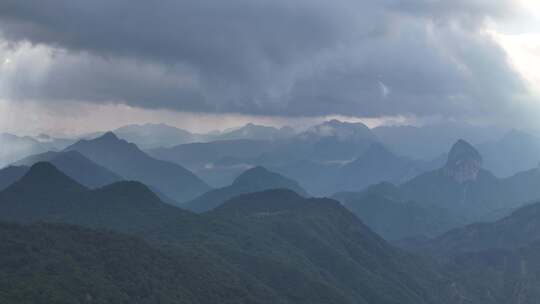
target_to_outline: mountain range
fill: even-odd
[[[434,236],[449,229],[477,221],[492,220],[502,217],[520,206],[540,198],[540,170],[534,169],[506,178],[498,178],[486,170],[482,169],[482,158],[477,150],[465,141],[459,140],[452,147],[448,155],[447,163],[441,168],[421,174],[397,186],[388,185],[373,186],[362,192],[339,193],[334,196],[368,223],[377,232],[390,239],[396,239],[421,235]]]
[[[540,203],[537,202],[520,208],[509,215],[497,221],[476,223],[455,229],[432,239],[412,242],[404,241],[401,245],[417,253],[435,259],[444,272],[451,272],[456,281],[468,281],[468,287],[469,291],[492,303],[536,303],[540,295],[539,285],[540,281]]]
[[[139,181],[144,183],[166,196],[177,202],[181,202],[189,200],[209,190],[209,186],[190,171],[179,165],[165,161],[154,159],[142,151],[134,144],[118,138],[114,133],[108,132],[102,136],[91,140],[82,140],[66,148],[65,151],[76,151],[92,161],[120,175],[123,179]]]
[[[42,152],[18,160],[0,170],[0,235],[7,241],[0,245],[0,264],[5,272],[0,275],[0,294],[0,303],[50,302],[59,297],[69,301],[101,301],[105,299],[143,303],[157,301],[176,303],[181,299],[187,303],[457,303],[535,303],[540,293],[540,208],[540,168],[535,165],[536,137],[516,131],[509,133],[501,140],[474,146],[462,139],[455,142],[442,160],[424,161],[397,155],[365,126],[333,121],[289,137],[262,140],[234,139],[148,150],[150,154],[109,132],[95,139],[81,140],[61,151]],[[222,173],[201,175],[228,186],[213,189],[191,172],[192,168]],[[309,198],[313,188],[316,195],[330,193],[333,189],[344,190],[327,199]],[[513,158],[505,153],[521,156],[514,164],[502,164],[503,160]],[[529,168],[507,177],[501,177],[517,168]],[[129,252],[137,252],[141,259],[129,258]],[[499,163],[496,175],[489,170]],[[107,262],[116,264],[109,271]],[[186,163],[188,169],[173,162]],[[29,280],[28,272],[36,274]],[[55,269],[56,277],[48,270]]]
[[[2,133],[0,136],[0,168],[5,166],[25,156],[33,154],[45,152],[48,150],[47,147],[38,141],[30,137],[21,137],[6,133]]]
[[[88,190],[48,163],[36,163],[19,181],[0,192],[0,219],[4,221],[27,223],[48,221],[74,224],[96,229],[105,229],[134,234],[136,238],[61,225],[21,226],[0,224],[0,233],[4,238],[0,263],[9,265],[9,280],[0,280],[1,286],[10,286],[9,292],[0,294],[3,299],[23,299],[31,302],[51,300],[58,296],[64,299],[91,299],[98,302],[113,298],[143,304],[159,297],[166,303],[175,303],[176,299],[186,296],[185,303],[210,303],[214,302],[247,303],[271,302],[276,303],[455,303],[454,290],[460,290],[430,263],[393,247],[372,232],[338,202],[333,200],[304,198],[290,190],[272,190],[244,195],[231,199],[213,211],[199,216],[163,203],[144,185],[134,182],[121,182],[95,190]],[[33,273],[32,279],[24,274],[27,269]],[[24,261],[25,268],[17,267],[18,261]],[[24,243],[35,249],[28,252]],[[56,269],[54,278],[48,269]],[[31,292],[23,292],[31,285]]]
[[[65,152],[47,152],[30,156],[22,159],[14,163],[15,166],[29,167],[39,162],[49,162],[64,172],[69,176],[86,187],[95,188],[103,186],[122,180],[120,176],[108,169],[95,163],[76,151],[67,151]]]
[[[195,143],[180,145],[169,148],[162,148],[147,150],[146,152],[153,157],[159,159],[172,162],[177,164],[181,164],[202,178],[211,185],[215,187],[222,187],[230,184],[233,179],[242,172],[255,165],[251,160],[268,151],[272,150],[276,143],[269,141],[237,139],[239,140],[225,140],[214,141],[206,143]]]
[[[163,147],[168,148],[183,144],[196,143],[209,143],[220,141],[253,140],[259,142],[269,142],[278,143],[286,139],[303,140],[310,138],[334,137],[347,141],[354,141],[355,136],[363,139],[370,138],[372,142],[376,142],[382,145],[390,152],[401,157],[414,160],[428,161],[445,159],[447,155],[443,152],[458,138],[468,138],[484,157],[484,167],[499,177],[507,177],[535,166],[540,162],[540,138],[524,131],[516,130],[506,131],[502,129],[487,128],[479,126],[452,124],[452,123],[427,125],[422,127],[402,126],[383,126],[370,129],[361,124],[345,123],[336,120],[332,120],[314,126],[303,132],[299,132],[289,127],[277,128],[258,125],[250,123],[238,128],[203,134],[198,134],[163,124],[128,125],[114,130],[115,134],[129,142],[135,143],[144,150],[158,149]],[[42,135],[33,138],[50,149],[57,150],[62,149],[75,140],[69,139],[52,138],[46,135]],[[220,158],[205,158],[205,164],[210,163]],[[94,138],[99,136],[95,134],[84,138]],[[242,155],[227,154],[237,158]],[[333,160],[347,162],[352,160]],[[207,174],[211,180],[212,174]],[[229,182],[234,174],[229,176]],[[510,154],[517,157],[510,158]],[[163,153],[166,158],[168,153]]]
[[[161,123],[136,124],[123,126],[112,131],[119,137],[135,144],[144,150],[166,149],[185,144],[198,143],[209,143],[220,141],[252,140],[258,142],[274,143],[274,145],[292,139],[287,146],[292,142],[336,138],[334,146],[340,145],[340,142],[353,142],[357,139],[380,143],[388,150],[398,156],[416,160],[427,160],[440,159],[446,149],[456,138],[467,137],[484,156],[484,167],[499,177],[506,177],[537,165],[540,159],[537,155],[540,151],[540,140],[535,136],[522,131],[515,130],[508,132],[501,129],[486,128],[479,126],[451,124],[432,124],[420,127],[406,126],[382,126],[370,129],[360,123],[346,123],[335,120],[331,120],[311,127],[302,132],[288,127],[277,128],[249,123],[242,127],[206,133],[195,133]],[[36,136],[18,136],[7,134],[0,135],[0,167],[4,166],[29,155],[50,151],[59,151],[81,139],[92,139],[102,136],[106,132],[98,132],[69,138],[63,138],[40,134]],[[225,166],[219,165],[220,158],[211,157],[203,159],[199,157],[203,163],[217,169],[215,175],[210,168],[199,174],[215,186],[227,185],[240,171],[222,173],[227,177],[219,178]],[[296,161],[311,161],[316,157],[324,162],[349,162],[358,157],[358,153],[348,158],[330,151],[315,155],[307,149],[303,152],[309,152],[303,160],[296,157]],[[255,160],[249,159],[250,164],[269,166],[283,163],[283,158],[275,155],[264,163],[260,160],[254,164]],[[165,151],[161,151],[159,158],[171,161],[176,157]],[[227,153],[227,156],[240,161],[243,155]],[[177,163],[197,172],[189,163],[184,163],[177,159]],[[512,161],[507,155],[518,155]],[[293,152],[285,151],[287,155]]]
[[[206,164],[217,161],[225,157],[235,158],[240,161],[263,161],[284,162],[301,159],[307,159],[320,161],[339,162],[347,161],[355,157],[359,152],[363,151],[376,139],[367,126],[360,123],[346,123],[333,120],[313,127],[299,134],[292,136],[243,136],[229,136],[218,138],[212,142],[193,145],[179,145],[175,147],[151,150],[148,152],[153,156],[172,161],[187,163],[196,162]],[[264,127],[250,124],[233,132],[252,134],[264,133],[264,131],[258,132],[253,130],[268,130]],[[205,154],[201,155],[189,153],[190,149],[202,150]],[[223,146],[227,147],[224,152],[220,151]],[[181,157],[191,157],[195,159],[187,159]],[[242,145],[235,149],[235,144]]]
[[[148,123],[143,125],[135,124],[123,126],[112,131],[120,138],[133,143],[145,150],[149,149],[166,148],[184,144],[217,141],[242,140],[261,140],[270,141],[283,139],[291,137],[295,134],[295,130],[290,127],[286,127],[278,128],[250,123],[238,128],[233,128],[222,131],[215,131],[207,133],[193,133],[189,131],[161,123],[159,124]],[[98,133],[88,137],[98,137],[104,134]]]
[[[210,133],[205,136],[205,141],[228,140],[236,140],[240,139],[251,140],[279,140],[289,138],[295,135],[295,131],[293,128],[289,127],[276,128],[276,127],[258,125],[251,123],[249,123],[239,128],[235,128],[226,130],[222,132],[216,133]]]
[[[484,166],[494,173],[497,177],[508,177],[518,172],[525,171],[538,166],[540,163],[540,137],[522,131],[512,130],[499,139],[483,143],[476,146],[484,158]]]
[[[272,189],[289,189],[294,191],[300,195],[306,197],[308,196],[307,192],[295,181],[261,167],[254,167],[244,172],[236,178],[232,184],[226,187],[212,190],[192,200],[181,205],[181,207],[195,212],[204,212],[215,208],[232,198],[243,194]]]
[[[452,256],[470,252],[479,252],[489,250],[509,250],[519,248],[540,241],[540,203],[533,203],[518,209],[509,215],[496,221],[488,222],[476,223],[454,229],[435,238],[430,240],[421,246],[422,250],[429,253],[433,256]]]
[[[140,125],[135,124],[123,126],[112,131],[116,135],[120,138],[135,144],[142,149],[147,149],[173,146],[181,144],[195,142],[200,140],[202,136],[197,135],[185,130],[174,127],[164,124],[146,124]]]
[[[52,137],[43,133],[35,137],[29,136],[19,136],[7,133],[0,133],[0,168],[1,168],[30,155],[47,152],[48,151],[60,151],[77,140],[75,139]]]
[[[490,303],[501,304],[534,303],[539,295],[540,261],[540,203],[522,206],[499,220],[462,226],[430,239],[397,242],[412,254],[393,246],[371,231],[370,217],[365,212],[366,225],[336,200],[304,197],[291,190],[278,189],[235,195],[223,189],[210,192],[224,201],[212,210],[198,215],[164,203],[144,183],[120,181],[97,189],[86,188],[48,162],[38,162],[30,167],[20,179],[0,192],[0,234],[4,241],[0,245],[2,272],[0,276],[0,300],[7,303],[65,300],[101,302],[110,299],[140,303],[159,301],[166,303],[322,303]],[[393,217],[385,218],[386,224],[410,225],[423,218],[417,213],[452,215],[443,204],[409,201],[406,183],[398,186],[385,183],[370,187],[362,193],[375,210],[379,204],[392,207]],[[444,180],[438,175],[473,189],[477,181],[484,178],[480,154],[465,141],[458,141],[451,149],[446,165],[435,173],[424,173],[435,181]],[[263,168],[254,168],[239,176],[234,185],[254,186],[250,190],[264,188],[271,176],[278,183],[297,184]],[[401,214],[410,218],[409,223],[399,223]],[[368,211],[376,218],[383,219],[377,211]],[[480,204],[473,207],[489,209],[489,205]],[[505,187],[506,179],[500,179],[499,187]],[[262,176],[265,182],[260,186]]]
[[[2,268],[0,275],[0,302],[5,303],[186,303],[208,304],[217,303],[285,303],[264,285],[256,282],[247,275],[219,262],[219,258],[208,252],[175,246],[174,250],[165,246],[158,246],[136,237],[109,232],[91,230],[76,226],[61,224],[43,224],[21,225],[0,223],[0,236],[2,240],[0,244],[0,264]]]
[[[221,187],[230,184],[231,180],[247,168],[254,166],[263,166],[299,181],[307,191],[316,195],[327,195],[339,191],[362,189],[374,183],[385,181],[402,182],[422,172],[435,168],[440,163],[436,161],[430,162],[410,159],[396,155],[378,142],[376,137],[367,126],[360,123],[345,123],[333,120],[313,127],[295,136],[279,140],[232,140],[180,145],[173,147],[148,150],[149,154],[156,158],[173,162],[185,166],[214,186]]]
[[[506,130],[492,126],[488,127],[459,123],[448,122],[446,123],[438,123],[428,124],[421,126],[399,126],[381,126],[373,128],[372,132],[376,135],[380,142],[396,153],[400,155],[417,159],[432,159],[437,158],[443,153],[459,138],[467,138],[469,142],[475,144],[497,141],[505,134]]]
[[[22,178],[1,192],[0,197],[2,214],[0,218],[5,221],[31,222],[43,220],[76,224],[97,228],[109,228],[124,232],[130,232],[137,231],[188,216],[187,212],[164,203],[146,186],[138,182],[121,181],[96,189],[89,189],[72,179],[48,162],[39,162],[32,166]],[[124,216],[119,216],[121,212]]]

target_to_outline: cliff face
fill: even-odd
[[[458,140],[453,146],[449,154],[447,162],[444,168],[444,172],[459,183],[476,180],[482,164],[482,157],[475,148],[464,140]]]

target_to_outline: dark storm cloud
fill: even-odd
[[[322,1],[272,1],[250,0],[221,1],[217,0],[189,1],[164,0],[160,1],[128,0],[63,1],[59,0],[48,1],[46,5],[39,1],[27,1],[7,0],[0,4],[3,31],[9,40],[29,40],[34,43],[41,43],[79,51],[87,51],[106,56],[128,56],[168,63],[185,62],[203,70],[211,70],[215,73],[233,76],[251,73],[250,65],[256,66],[270,62],[276,65],[289,63],[305,53],[331,46],[340,40],[346,32],[338,17],[348,13],[343,9],[336,9]]]
[[[75,100],[100,103],[117,102],[141,107],[210,112],[231,112],[272,115],[313,115],[342,114],[360,116],[398,115],[402,114],[468,116],[480,115],[494,109],[507,109],[514,95],[523,93],[521,79],[509,68],[504,52],[479,28],[486,17],[503,17],[512,7],[512,1],[459,0],[453,1],[409,0],[322,1],[318,0],[233,0],[229,1],[209,0],[160,1],[132,0],[64,0],[36,1],[5,0],[0,2],[0,28],[4,39],[16,44],[26,42],[61,50],[55,57],[49,58],[44,77],[30,81],[20,71],[14,76],[4,76],[4,85],[17,88],[7,90],[9,99],[41,99],[47,101]],[[31,67],[24,67],[24,71],[31,73]]]

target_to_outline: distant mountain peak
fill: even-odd
[[[135,144],[119,138],[112,132],[107,132],[106,134],[98,138],[90,140],[82,140],[65,149],[67,151],[72,150],[76,150],[95,163],[116,173],[124,179],[140,181],[150,186],[163,195],[170,198],[175,201],[187,201],[209,190],[209,186],[190,171],[179,165],[169,162],[156,159],[150,156],[144,152]]]
[[[108,131],[98,138],[97,139],[105,141],[118,141],[119,139],[116,135],[116,134],[111,131]]]
[[[40,162],[49,162],[59,170],[77,182],[89,188],[94,188],[106,185],[122,179],[120,176],[108,169],[94,162],[76,150],[69,150],[60,152],[52,151],[29,156],[20,160],[14,164],[16,165],[29,167]]]
[[[273,189],[287,189],[296,195],[294,196],[308,197],[309,195],[297,182],[274,172],[270,171],[263,167],[258,166],[247,170],[238,176],[230,186],[212,190],[204,194],[197,198],[182,205],[183,208],[197,212],[204,212],[216,208],[228,200],[237,196],[244,194],[251,193]]]
[[[136,145],[118,137],[113,131],[109,131],[96,138],[92,139],[83,139],[64,149],[64,151],[68,151],[75,150],[79,152],[83,155],[91,159],[91,157],[89,157],[79,150],[80,146],[96,147],[100,147],[102,150],[104,147],[111,148],[123,149],[127,151],[140,150]]]
[[[55,190],[68,191],[84,191],[86,188],[78,183],[56,168],[55,166],[48,162],[39,162],[30,167],[30,168],[26,174],[16,183],[12,186],[25,186],[30,185],[34,187],[33,189],[44,189],[50,192],[54,192]]]
[[[326,121],[321,124],[322,125],[338,127],[352,127],[364,129],[369,129],[369,127],[363,123],[359,122],[346,122],[335,119],[331,119],[333,120]]]
[[[319,137],[334,137],[343,140],[359,139],[362,140],[375,140],[375,137],[369,128],[365,124],[358,122],[356,123],[344,122],[334,119],[311,127],[301,135],[304,137],[316,136]]]
[[[279,129],[272,126],[258,125],[250,122],[238,128],[228,129],[213,137],[216,140],[244,139],[267,140],[272,140],[288,138],[294,134],[290,129],[283,128]]]
[[[241,184],[250,183],[252,182],[254,178],[259,178],[269,176],[277,174],[272,172],[261,166],[256,166],[252,168],[247,170],[242,173],[233,181],[233,185],[237,184]]]
[[[28,173],[27,172],[27,176],[32,175],[36,175],[36,174],[40,175],[45,174],[62,174],[55,166],[48,162],[39,162],[33,165],[32,165]]]
[[[445,172],[450,176],[460,183],[473,180],[476,180],[479,171],[481,170],[482,158],[479,152],[470,144],[461,138],[452,147],[448,155],[447,162],[445,166]]]
[[[478,151],[470,144],[466,141],[460,138],[452,147],[448,155],[447,165],[454,165],[464,161],[475,160],[473,161],[481,162],[482,158]]]
[[[254,191],[259,191],[272,188],[286,188],[294,191],[303,196],[309,196],[306,192],[297,182],[282,175],[271,171],[261,166],[257,166],[242,172],[234,181],[231,186],[236,187],[240,187]]]

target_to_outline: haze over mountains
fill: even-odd
[[[10,265],[25,260],[25,269],[9,266],[2,274],[7,280],[0,280],[0,287],[9,290],[0,296],[3,301],[49,301],[59,296],[65,299],[122,299],[140,303],[159,298],[175,304],[181,299],[190,303],[244,303],[404,303],[517,303],[524,297],[533,301],[538,291],[535,287],[523,289],[522,285],[535,286],[538,271],[533,261],[540,261],[536,243],[540,236],[536,204],[519,209],[506,218],[490,224],[476,224],[452,231],[432,240],[413,243],[402,242],[405,247],[421,255],[416,256],[394,247],[380,238],[335,200],[304,198],[291,190],[277,189],[231,197],[234,191],[226,189],[209,192],[210,197],[222,197],[225,202],[213,211],[197,215],[162,202],[148,187],[136,182],[119,182],[94,190],[84,187],[49,163],[39,161],[29,169],[22,178],[0,192],[0,220],[25,224],[47,221],[55,224],[34,224],[30,225],[0,224],[0,233],[7,242],[2,243],[1,265]],[[481,178],[478,153],[467,142],[459,141],[453,148],[446,166],[436,171],[459,183],[466,183]],[[254,168],[241,175],[233,185],[259,185],[263,178],[271,177],[279,183],[302,190],[293,182],[261,168]],[[87,229],[107,229],[136,236],[132,237]],[[30,269],[34,274],[32,283],[23,273]],[[29,251],[14,243],[31,245],[34,250]],[[523,274],[524,260],[533,263]],[[46,269],[57,268],[54,280]],[[488,276],[505,277],[505,280],[487,280]],[[137,252],[137,259],[130,258],[128,252]],[[62,264],[64,259],[75,259],[70,264]],[[61,292],[51,282],[64,286]],[[393,223],[394,218],[388,217],[386,223]],[[432,262],[426,255],[438,258]],[[61,223],[87,227],[68,226]],[[196,275],[203,268],[205,273]]]
[[[346,123],[332,120],[311,128],[294,136],[272,140],[262,139],[236,139],[193,144],[180,145],[169,148],[152,149],[147,152],[154,157],[182,164],[217,187],[229,184],[232,178],[247,168],[254,166],[263,166],[297,180],[311,193],[318,195],[326,195],[342,190],[363,188],[374,182],[385,180],[400,181],[431,167],[431,161],[417,161],[394,155],[389,151],[374,160],[373,149],[386,149],[378,144],[378,140],[368,127],[360,123]],[[384,165],[359,174],[353,169],[349,167],[362,167],[362,164],[373,160]]]
[[[3,166],[18,160],[23,157],[33,154],[45,152],[47,151],[47,148],[36,140],[29,137],[21,137],[10,134],[2,133],[4,134],[0,134],[0,166]]]
[[[236,178],[232,184],[228,186],[210,191],[192,200],[181,205],[181,207],[195,212],[203,212],[208,211],[217,207],[234,197],[243,194],[273,189],[289,189],[304,197],[308,196],[307,192],[295,181],[287,178],[276,173],[269,171],[262,167],[254,167],[244,172]]]
[[[394,184],[402,184],[425,172],[432,171],[443,166],[449,154],[442,150],[435,159],[411,158],[397,154],[388,147],[395,145],[390,138],[399,138],[400,132],[417,133],[419,138],[423,138],[426,128],[379,127],[372,130],[360,123],[348,123],[332,120],[296,133],[289,128],[280,129],[249,124],[244,127],[220,133],[198,135],[162,124],[131,125],[116,130],[122,135],[146,146],[160,146],[145,151],[114,133],[106,133],[96,138],[84,139],[65,148],[65,152],[75,150],[86,159],[101,168],[97,168],[81,159],[73,163],[69,169],[61,164],[55,163],[82,184],[92,188],[122,179],[137,180],[146,183],[168,202],[182,203],[202,194],[212,187],[219,188],[229,186],[236,177],[249,168],[260,166],[293,179],[309,193],[319,196],[329,196],[339,192],[357,192],[380,182],[390,182]],[[496,176],[511,179],[509,175],[529,171],[528,175],[534,175],[540,153],[540,139],[522,132],[512,131],[500,139],[475,146],[482,155],[482,166]],[[57,155],[53,148],[47,151],[10,163],[16,166],[33,164],[37,161],[52,161],[52,156]],[[80,176],[81,167],[105,172]],[[176,145],[172,143],[185,140],[206,141]],[[461,128],[455,132],[475,129],[470,126]],[[524,184],[532,178],[522,174]],[[532,196],[522,195],[518,200],[527,200]],[[483,131],[476,131],[476,138],[482,137]],[[168,176],[177,176],[179,182],[171,180]],[[511,161],[512,155],[518,155],[518,161]],[[38,151],[46,150],[48,146],[39,146]],[[178,187],[178,183],[185,183],[186,187]],[[478,173],[484,176],[487,172]]]
[[[110,169],[126,179],[139,181],[147,184],[165,195],[178,202],[182,202],[193,198],[198,195],[210,189],[208,185],[191,172],[179,165],[172,163],[152,158],[138,148],[136,145],[120,139],[113,132],[108,132],[102,136],[91,140],[82,140],[66,148],[65,151],[76,151],[98,164]]]
[[[478,149],[484,157],[485,166],[491,170],[494,174],[500,177],[506,177],[521,171],[529,170],[540,165],[538,158],[540,151],[540,138],[535,135],[520,131],[512,130],[505,134],[502,138],[486,142],[477,146]]]
[[[423,173],[399,185],[385,184],[373,186],[362,192],[339,193],[335,196],[379,233],[388,238],[393,239],[420,236],[434,236],[451,228],[472,222],[497,219],[509,213],[514,209],[534,200],[540,199],[540,170],[536,168],[505,178],[498,178],[488,171],[482,168],[482,157],[476,149],[463,140],[459,140],[451,147],[446,164],[441,168]]]
[[[475,145],[496,141],[503,137],[509,130],[494,126],[476,126],[465,123],[456,123],[448,122],[446,123],[436,123],[423,126],[382,126],[374,128],[373,131],[380,140],[391,149],[401,155],[414,158],[427,159],[432,159],[437,157],[446,152],[453,143],[458,139],[463,138]]]
[[[344,123],[334,120],[314,126],[304,131],[296,131],[290,127],[278,128],[248,124],[241,128],[204,134],[198,134],[163,124],[130,125],[112,130],[118,137],[132,143],[156,158],[175,162],[193,171],[214,187],[226,186],[240,173],[248,167],[261,165],[298,179],[311,176],[310,171],[327,170],[325,175],[334,174],[336,169],[359,158],[372,143],[382,144],[387,151],[407,161],[410,173],[399,172],[388,174],[380,181],[389,180],[396,182],[405,180],[421,171],[437,168],[445,161],[448,148],[459,138],[467,138],[482,154],[485,167],[498,177],[506,177],[535,167],[540,161],[540,138],[521,131],[508,131],[456,124],[438,125],[429,125],[422,127],[379,127],[369,130],[365,125]],[[93,133],[71,138],[53,138],[43,134],[35,137],[20,137],[5,134],[0,140],[0,166],[5,166],[33,154],[62,150],[80,139],[93,139],[101,136],[105,133]],[[334,186],[328,186],[335,178],[320,181],[308,178],[303,185],[314,193],[327,195],[339,191],[347,191],[370,185],[373,180],[339,189]],[[392,168],[388,165],[384,170],[399,170],[399,164]],[[385,162],[382,154],[379,162]],[[326,185],[329,190],[320,191]],[[517,155],[514,161],[510,155]]]
[[[19,136],[7,133],[0,133],[0,167],[7,165],[29,155],[51,151],[57,151],[62,149],[76,141],[76,139],[57,138],[44,134],[40,134],[36,136]]]
[[[199,261],[209,261],[205,272],[210,274],[214,271],[221,273],[233,272],[235,281],[218,277],[203,278],[181,284],[193,297],[203,297],[205,292],[213,292],[227,302],[253,297],[255,302],[270,300],[287,303],[349,303],[380,301],[390,303],[398,300],[404,303],[436,303],[439,296],[434,290],[444,291],[444,287],[428,264],[389,245],[374,234],[336,201],[320,199],[305,199],[289,190],[275,190],[237,197],[210,214],[198,216],[163,203],[145,187],[139,184],[122,182],[97,190],[87,190],[47,163],[38,163],[19,181],[0,193],[0,217],[4,220],[23,222],[42,221],[46,220],[133,233],[148,240],[168,240],[170,250],[178,254],[187,252],[186,263],[190,264],[195,251]],[[100,240],[118,248],[107,252],[91,250],[83,261],[97,268],[98,260],[92,254],[104,254],[106,259],[121,259],[124,248],[137,240],[116,242],[107,241],[105,236],[74,228],[53,226],[45,229],[54,231],[48,238],[67,238],[68,243],[52,241],[53,246],[68,246],[69,250],[64,255],[79,255],[93,245],[72,244],[79,238]],[[114,290],[126,292],[128,300],[135,300],[133,292],[124,290],[135,277],[127,276],[119,279],[118,285],[111,287],[108,281],[88,289],[82,295],[74,293],[72,281],[64,291],[67,296],[79,299],[88,295],[101,299]],[[19,233],[31,238],[43,238],[43,229],[36,227],[3,226],[2,234]],[[5,299],[48,300],[55,294],[12,292],[2,295]],[[44,269],[61,257],[53,251],[38,251],[40,269]],[[151,266],[135,268],[136,277],[145,276],[153,282],[159,276]],[[29,283],[20,273],[20,269],[14,268],[12,276],[18,279],[8,283],[19,288]],[[222,294],[217,291],[230,284],[233,291],[246,284],[251,287],[245,293],[239,292]],[[34,287],[39,290],[46,288],[47,272],[38,271],[37,275],[43,279],[36,282]],[[91,277],[79,277],[84,284],[91,284],[92,280],[103,278],[104,274],[94,270]],[[60,278],[66,278],[77,266],[72,263],[63,268]],[[13,256],[13,249],[8,249],[9,255],[2,255],[4,261]],[[188,275],[179,264],[172,269]],[[162,287],[165,293],[179,293],[168,287]],[[328,227],[325,234],[318,233],[319,227]],[[145,251],[154,250],[139,242]],[[161,260],[159,251],[154,251],[153,255]],[[183,249],[179,252],[175,251],[176,245]],[[207,286],[201,289],[198,284]]]
[[[143,125],[136,124],[128,125],[112,130],[117,136],[129,142],[135,143],[142,149],[153,149],[165,147],[171,147],[183,144],[215,141],[244,139],[249,140],[276,140],[291,137],[295,134],[295,130],[290,127],[274,128],[276,127],[265,126],[249,123],[241,127],[228,129],[221,131],[214,131],[206,133],[194,133],[186,130],[160,123],[158,124],[148,123]],[[104,133],[97,133],[85,135],[86,138],[98,137],[104,134]]]
[[[229,186],[212,189],[193,173],[177,164],[150,156],[136,146],[110,132],[97,138],[80,140],[60,152],[47,152],[25,157],[0,171],[0,233],[5,238],[40,249],[30,252],[9,242],[2,245],[3,254],[0,263],[11,265],[27,259],[26,268],[5,268],[11,280],[0,280],[0,288],[8,288],[10,292],[0,294],[0,300],[10,303],[25,301],[51,301],[55,296],[80,301],[87,299],[116,299],[141,303],[162,299],[167,303],[215,303],[457,303],[518,303],[518,298],[536,299],[537,289],[520,290],[520,297],[514,294],[517,282],[534,285],[540,270],[529,266],[532,277],[519,272],[521,260],[539,261],[536,205],[526,205],[540,199],[540,169],[533,168],[505,178],[496,177],[483,167],[483,155],[465,140],[457,140],[448,152],[446,160],[422,161],[396,155],[377,140],[366,126],[333,121],[288,138],[267,140],[233,139],[156,149],[149,153],[182,152],[173,160],[195,165],[216,157],[223,166],[234,164],[240,172]],[[333,199],[309,198],[312,193],[304,185],[326,192],[339,188],[357,190],[335,194]],[[491,275],[506,278],[504,282],[485,280]],[[45,269],[58,267],[56,280]],[[23,269],[36,273],[30,282]],[[108,270],[104,264],[123,259]],[[129,259],[128,252],[136,252],[140,258]],[[405,249],[396,248],[385,240],[394,241]],[[257,162],[270,164],[269,169],[257,166]],[[51,282],[65,286],[62,290],[52,287]],[[72,263],[61,265],[64,259],[74,259]],[[121,271],[124,266],[131,269],[129,275]],[[486,264],[484,257],[492,258],[493,264]],[[24,292],[30,283],[33,291]],[[343,160],[357,154],[350,162]],[[279,170],[293,174],[283,176]],[[473,224],[480,221],[493,223]]]
[[[183,1],[107,0],[1,0],[0,5],[0,304],[540,304],[540,1],[362,0]]]
[[[85,139],[61,142],[67,147],[45,145],[28,137],[24,140],[34,143],[27,151],[36,153],[16,160],[0,170],[0,234],[10,242],[3,244],[0,265],[15,265],[16,261],[29,260],[24,268],[10,266],[0,283],[1,301],[8,303],[27,301],[52,301],[53,297],[78,301],[106,299],[146,303],[158,300],[167,303],[398,303],[518,303],[525,298],[533,302],[540,290],[515,286],[534,286],[540,276],[540,269],[522,261],[540,261],[538,220],[535,201],[540,200],[540,168],[535,165],[537,138],[514,130],[500,139],[475,146],[464,140],[457,140],[437,157],[430,159],[401,156],[373,131],[364,125],[333,120],[300,132],[253,125],[209,136],[196,135],[163,125],[130,126]],[[518,162],[501,164],[507,153],[521,156]],[[14,239],[40,250],[32,252],[13,245]],[[527,169],[507,177],[500,177],[519,168]],[[30,282],[24,271],[32,271],[36,278]],[[57,268],[56,280],[46,269]],[[331,195],[335,200],[309,197]],[[489,276],[506,279],[490,283]],[[497,176],[486,168],[486,163],[497,171]],[[137,252],[138,259],[129,258],[129,252]],[[385,240],[390,240],[404,249],[396,248]],[[73,259],[73,263],[61,264],[65,259]],[[128,274],[122,271],[125,266],[132,270]],[[150,149],[144,150],[130,140]],[[60,291],[52,283],[64,286]]]
[[[78,152],[76,151],[67,151],[65,152],[47,152],[27,157],[14,163],[15,166],[22,166],[29,167],[39,162],[49,162],[64,172],[69,176],[83,185],[90,188],[97,188],[103,186],[122,180],[122,177],[108,169],[93,162]]]

